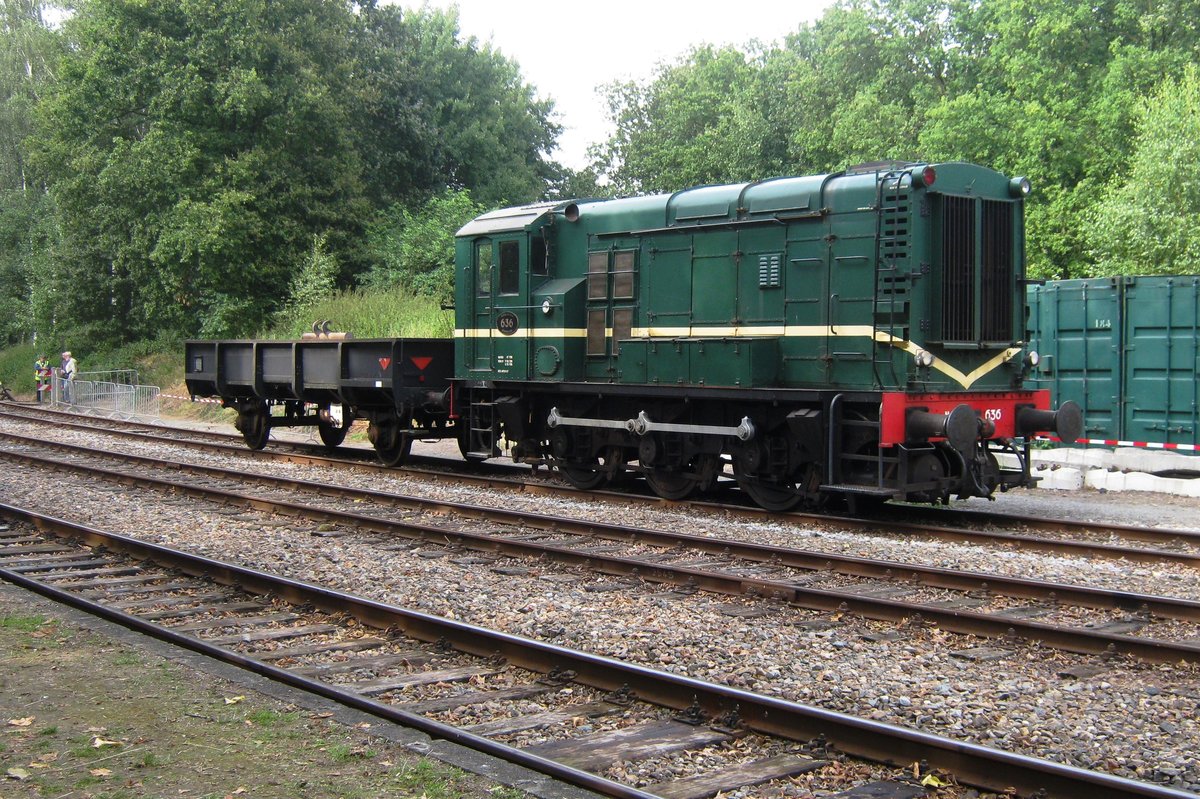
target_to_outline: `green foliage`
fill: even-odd
[[[53,367],[59,364],[58,351],[51,348],[37,348],[31,344],[21,344],[0,349],[0,382],[16,394],[32,394],[35,386],[33,365],[39,354],[47,354]]]
[[[415,295],[406,288],[396,286],[387,288],[365,288],[360,290],[340,292],[291,317],[278,319],[271,329],[258,332],[262,338],[298,339],[303,333],[311,331],[313,322],[317,320],[331,320],[331,329],[351,333],[357,338],[406,337],[448,338],[452,336],[454,327],[453,312],[441,310],[438,300],[430,297]]]
[[[379,263],[364,276],[363,284],[373,288],[407,286],[417,293],[445,301],[452,299],[454,283],[454,234],[462,225],[483,212],[483,207],[473,202],[468,191],[448,190],[413,210],[395,205],[380,214],[368,228],[368,241]]]
[[[694,48],[678,64],[661,66],[649,83],[625,82],[608,86],[609,113],[616,125],[616,134],[602,147],[593,149],[598,168],[606,173],[619,193],[665,192],[684,186],[751,178],[764,164],[753,143],[763,141],[764,123],[755,100],[758,70],[752,60],[736,49]]]
[[[1136,146],[1129,169],[1114,180],[1103,202],[1095,210],[1089,232],[1099,275],[1200,274],[1200,70],[1189,64],[1178,79],[1166,79],[1151,97],[1139,105],[1135,114]]]
[[[408,206],[444,189],[469,189],[476,199],[488,207],[538,200],[562,169],[547,159],[562,128],[553,119],[553,102],[536,97],[533,88],[523,81],[518,66],[488,44],[460,36],[457,9],[446,11],[424,7],[409,12],[394,6],[367,4],[361,13],[357,47],[360,78],[357,86],[362,103],[360,146],[371,182],[368,190],[377,209],[399,202]]]
[[[278,300],[314,235],[327,234],[341,249],[358,236],[363,209],[349,109],[344,101],[352,71],[349,7],[329,0],[187,0],[97,0],[81,4],[64,28],[73,45],[61,63],[59,77],[38,107],[43,124],[32,141],[36,161],[48,178],[62,217],[64,243],[60,292],[67,313],[78,322],[106,321],[120,340],[153,335],[160,329],[198,331],[203,319],[225,333],[247,333]]]
[[[291,312],[336,288],[354,285],[373,266],[386,272],[397,265],[374,257],[365,226],[382,208],[429,227],[424,245],[413,242],[404,260],[415,277],[429,276],[435,232],[423,203],[446,189],[471,192],[488,204],[537,200],[563,173],[548,157],[560,129],[552,119],[553,103],[537,98],[514,63],[489,46],[459,36],[457,11],[408,10],[352,0],[81,0],[59,33],[42,22],[40,0],[5,0],[0,35],[0,282],[0,341],[15,342],[38,330],[107,349],[168,330],[180,335],[248,335],[286,304]]]
[[[46,195],[45,188],[31,170],[26,142],[34,127],[34,109],[52,75],[51,65],[60,55],[61,42],[42,22],[43,4],[38,0],[5,0],[0,8],[0,183],[0,343],[12,344],[29,337],[35,329],[50,330],[54,316],[54,297],[46,288],[53,271],[52,251],[59,239],[54,206]]]

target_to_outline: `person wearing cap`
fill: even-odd
[[[63,382],[62,387],[63,401],[69,404],[73,403],[73,398],[72,385],[77,372],[77,363],[69,350],[62,353],[62,360],[60,368],[60,376]]]

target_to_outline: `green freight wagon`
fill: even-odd
[[[1057,403],[1072,399],[1081,406],[1085,417],[1084,439],[1147,442],[1194,446],[1200,442],[1200,342],[1200,276],[1144,276],[1053,281],[1028,287],[1030,342],[1041,357],[1027,384],[1033,387],[1050,389]]]

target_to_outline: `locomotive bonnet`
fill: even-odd
[[[518,461],[551,465],[581,489],[640,476],[660,496],[676,500],[731,480],[767,509],[884,499],[940,502],[1034,484],[1028,461],[1029,439],[1043,431],[1071,441],[1081,433],[1082,415],[1072,402],[1052,411],[1048,392],[1026,390],[1022,384],[1037,357],[1026,345],[1024,205],[1030,182],[969,163],[888,163],[864,165],[838,173],[696,188],[648,197],[544,203],[490,211],[466,224],[456,234],[455,341],[189,342],[188,388],[239,409],[239,428],[258,433],[281,424],[319,424],[327,441],[353,417],[368,419],[370,439],[386,463],[402,462],[414,437],[455,437],[469,460],[507,455]],[[278,381],[264,380],[264,363],[274,360]]]

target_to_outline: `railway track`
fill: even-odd
[[[569,497],[583,496],[621,503],[638,502],[657,506],[683,504],[695,510],[753,520],[784,520],[796,523],[834,525],[863,532],[924,537],[934,540],[1008,546],[1032,551],[1144,562],[1169,561],[1200,563],[1200,531],[1109,523],[1083,523],[1007,513],[916,507],[888,508],[877,518],[854,518],[842,515],[792,512],[781,515],[744,505],[737,490],[729,489],[721,501],[696,500],[674,504],[652,496],[601,491],[581,492],[551,479],[531,477],[528,468],[498,464],[476,464],[469,473],[464,462],[435,457],[414,457],[414,463],[402,469],[379,467],[369,449],[352,450],[361,457],[340,457],[329,454],[323,446],[273,442],[270,450],[251,451],[241,444],[241,436],[157,425],[100,419],[0,402],[0,416],[92,433],[98,432],[141,442],[185,447],[267,461],[279,461],[334,468],[357,468],[377,472],[410,474],[423,479]]]
[[[1102,799],[1133,796],[1178,799],[1191,794],[968,744],[649,669],[424,614],[174,550],[2,504],[0,514],[14,523],[0,532],[0,577],[27,589],[397,723],[501,757],[608,796],[699,799],[746,785],[812,781],[824,790],[854,789],[853,796],[917,796],[925,791],[916,783],[927,777],[997,792]],[[871,760],[870,780],[838,786],[846,757]],[[661,774],[675,768],[671,779],[656,782],[645,774]]]
[[[464,551],[529,560],[543,559],[640,584],[644,582],[758,598],[831,614],[845,613],[901,624],[916,619],[945,631],[1003,640],[1010,648],[1019,639],[1077,653],[1134,656],[1150,662],[1200,662],[1200,601],[1037,581],[724,539],[439,500],[113,452],[100,453],[72,445],[42,442],[10,434],[0,434],[0,458],[38,468],[69,469],[91,477],[250,509],[257,512],[300,517],[409,540],[425,548],[425,557]],[[63,452],[67,459],[48,459],[38,451],[49,448]],[[113,462],[137,465],[141,471],[110,468]],[[996,654],[987,647],[964,658]]]

